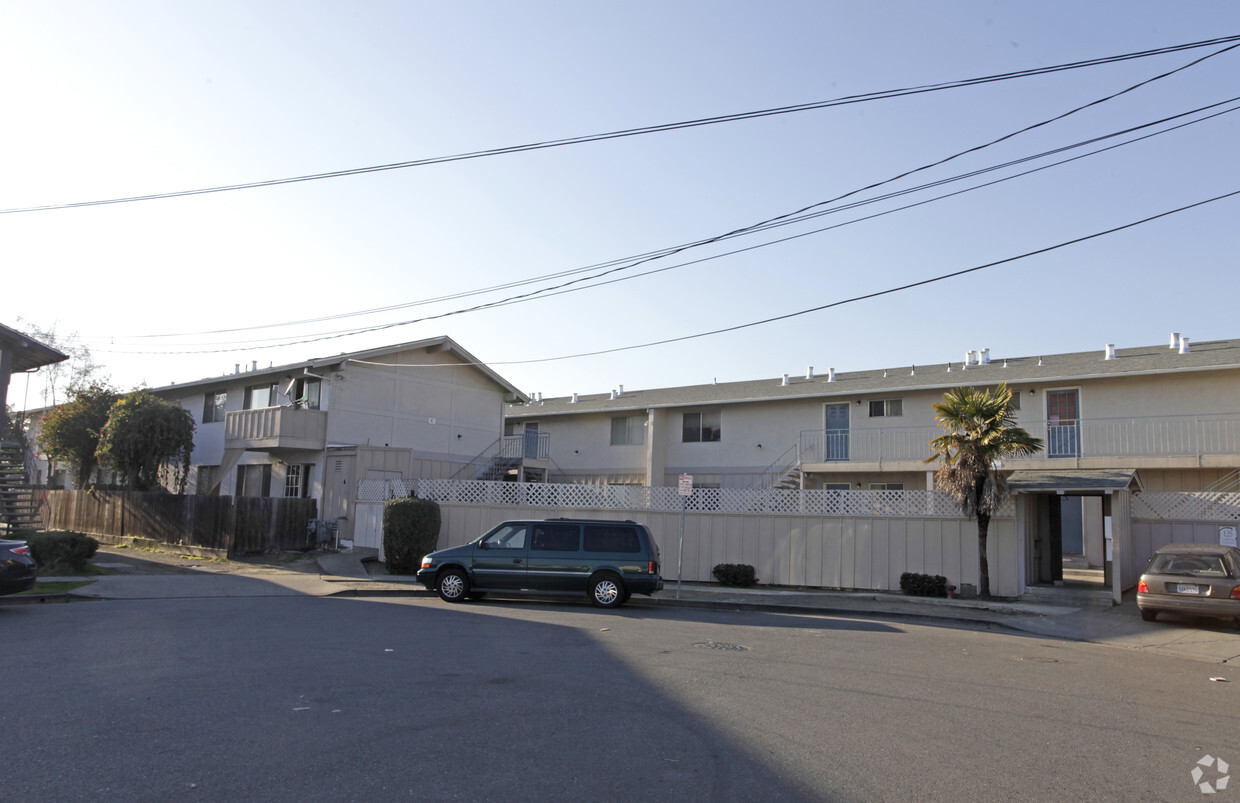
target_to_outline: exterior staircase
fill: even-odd
[[[16,441],[2,441],[0,445],[0,533],[11,535],[21,531],[36,531],[40,526],[32,487],[29,483],[25,467],[25,455],[23,445]]]

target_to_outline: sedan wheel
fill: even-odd
[[[605,574],[592,579],[589,590],[591,602],[596,606],[606,608],[615,608],[622,604],[627,597],[622,582],[615,575]]]
[[[470,583],[464,572],[458,569],[452,569],[441,575],[436,587],[438,593],[442,600],[455,603],[465,600],[470,592]]]

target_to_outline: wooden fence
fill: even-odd
[[[299,499],[185,495],[108,491],[37,491],[35,497],[38,502],[42,528],[46,530],[66,530],[101,536],[144,539],[168,545],[189,546],[235,554],[313,548],[316,534],[308,531],[307,523],[318,515],[315,499]]]

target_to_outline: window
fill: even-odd
[[[902,416],[902,399],[891,399],[887,400],[873,400],[869,402],[869,417],[898,417]]]
[[[695,442],[717,442],[721,440],[721,414],[718,410],[710,412],[686,413],[683,416],[683,431],[682,441],[686,443]]]
[[[285,479],[284,497],[289,498],[307,498],[309,494],[309,481],[313,464],[289,464],[287,468]]]
[[[614,446],[631,445],[640,445],[644,444],[645,419],[640,416],[625,416],[623,417],[612,417],[611,422],[611,434],[610,445]]]
[[[271,475],[271,464],[262,464],[254,465],[238,466],[236,473],[236,497],[270,497]]]
[[[277,405],[277,386],[273,383],[245,387],[243,409],[247,410],[271,407]]]
[[[869,485],[869,490],[876,491],[886,490],[895,491],[904,491],[904,483],[900,482],[871,482]]]
[[[531,549],[537,551],[545,551],[574,552],[580,551],[580,526],[573,524],[538,524],[533,526]]]
[[[527,531],[526,525],[506,525],[486,537],[482,543],[487,549],[501,549],[524,550]]]
[[[220,481],[219,466],[199,466],[197,469],[197,478],[195,488],[195,493],[199,495],[203,495],[211,493],[214,488],[215,495],[218,495],[219,491],[218,485]]]
[[[296,408],[316,410],[320,409],[322,381],[316,378],[298,378],[294,384],[291,400]]]
[[[642,552],[640,539],[634,527],[618,525],[584,525],[584,540],[586,552],[603,553],[621,553],[628,554]]]
[[[216,423],[225,421],[225,415],[226,399],[227,395],[225,391],[215,391],[205,393],[204,408],[202,419],[203,423]]]

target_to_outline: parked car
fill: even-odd
[[[33,588],[37,578],[37,566],[30,556],[28,544],[24,541],[0,540],[0,595],[19,593]]]
[[[1137,603],[1144,621],[1154,621],[1159,611],[1193,616],[1232,619],[1240,626],[1240,549],[1226,546],[1191,544],[1170,544],[1157,550],[1141,577],[1138,586]]]
[[[433,552],[424,557],[416,579],[450,603],[479,598],[487,593],[586,594],[594,606],[613,608],[625,603],[633,593],[650,595],[662,588],[659,551],[646,526],[630,521],[560,519],[505,521],[468,545]]]

